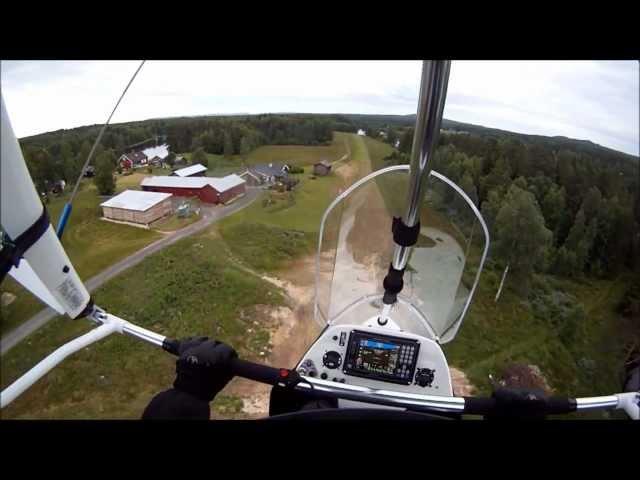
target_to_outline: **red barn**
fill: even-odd
[[[230,175],[221,178],[164,176],[146,177],[141,183],[142,190],[149,191],[171,193],[177,196],[198,197],[201,202],[215,204],[222,203],[224,204],[239,196],[245,195],[245,181],[236,175]]]

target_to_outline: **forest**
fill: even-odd
[[[186,117],[151,120],[111,125],[106,131],[94,155],[95,166],[108,155],[101,155],[107,151],[112,163],[122,154],[148,143],[165,140],[175,153],[192,152],[201,149],[210,154],[223,154],[229,157],[235,154],[245,154],[262,145],[320,145],[330,143],[333,131],[355,131],[355,126],[344,117],[332,115],[305,115],[301,114],[283,115],[268,114],[251,116],[228,116]],[[25,159],[33,179],[40,191],[47,191],[47,187],[59,180],[73,182],[77,177],[101,127],[95,125],[68,130],[62,130],[20,139]]]
[[[500,258],[513,277],[511,283],[527,294],[532,272],[547,272],[563,276],[590,275],[601,278],[613,277],[625,269],[639,271],[640,237],[639,168],[637,158],[606,149],[585,148],[577,141],[554,142],[554,138],[530,139],[510,135],[496,136],[444,130],[441,134],[438,147],[433,160],[433,168],[458,183],[480,209],[491,232],[493,258]],[[390,164],[408,163],[413,137],[413,128],[395,130],[389,127],[386,132],[387,141],[400,140],[399,149],[385,159]]]

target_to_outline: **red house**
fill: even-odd
[[[149,191],[171,193],[177,196],[194,197],[198,197],[202,203],[207,203],[216,204],[220,203],[225,204],[237,197],[244,195],[245,191],[245,181],[236,175],[230,175],[220,178],[198,177],[158,176],[144,178],[141,184],[142,190]]]
[[[122,168],[129,169],[133,168],[134,166],[143,165],[147,164],[148,157],[142,152],[131,152],[122,155],[119,159],[119,163]]]

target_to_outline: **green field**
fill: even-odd
[[[342,182],[335,174],[311,180],[308,167],[295,194],[295,203],[277,211],[266,212],[259,201],[223,221],[220,229],[215,225],[200,234],[183,240],[154,255],[106,284],[94,293],[97,304],[137,324],[174,337],[208,334],[233,344],[242,356],[256,359],[261,351],[269,352],[269,334],[265,325],[248,325],[249,319],[262,320],[256,314],[256,305],[282,305],[283,297],[277,289],[259,278],[249,275],[229,260],[231,255],[242,262],[262,270],[277,270],[285,267],[289,261],[307,252],[315,242],[320,217]],[[174,374],[173,359],[164,352],[131,339],[114,336],[68,359],[2,412],[3,418],[138,418],[152,395],[170,385]],[[74,322],[60,316],[5,354],[1,367],[3,388],[58,346],[91,328],[85,321]],[[212,405],[218,414],[236,413],[241,407],[238,398],[221,394]],[[250,240],[236,244],[234,235]],[[140,180],[128,176],[128,183],[133,185]],[[255,329],[252,335],[245,335],[248,327]],[[224,240],[218,235],[218,230],[223,232]]]
[[[119,260],[133,253],[161,237],[158,233],[138,228],[100,220],[102,213],[99,206],[104,200],[99,197],[92,182],[85,179],[74,201],[72,214],[63,236],[62,243],[74,266],[83,280],[90,278]],[[0,329],[3,333],[9,331],[42,309],[44,305],[8,276],[2,284],[2,291],[16,294],[16,300],[8,306],[2,307],[2,314]],[[64,196],[53,198],[47,206],[52,223],[55,227],[70,192]],[[117,192],[138,184],[142,177],[141,173],[128,176],[119,176]]]
[[[262,146],[252,151],[248,157],[246,163],[250,165],[265,163],[285,163],[298,166],[309,166],[323,160],[331,162],[338,160],[348,153],[348,148],[345,143],[349,134],[338,132],[334,132],[333,140],[331,144],[324,146],[272,145]]]
[[[267,325],[252,322],[262,319],[254,314],[255,304],[278,305],[284,301],[277,289],[259,278],[249,275],[228,262],[224,244],[209,231],[183,240],[146,259],[142,263],[107,283],[95,292],[95,302],[113,313],[160,333],[180,338],[193,335],[212,335],[233,345],[243,357],[257,359],[260,351],[269,350]],[[2,418],[138,418],[152,395],[169,386],[174,376],[173,359],[162,350],[119,335],[115,335],[71,357],[49,374],[2,413]],[[2,388],[58,346],[90,328],[86,321],[73,321],[58,317],[2,357]],[[254,328],[254,335],[245,335],[248,327]]]
[[[280,270],[289,261],[303,254],[312,252],[317,244],[317,237],[322,216],[329,204],[345,186],[342,178],[333,170],[329,176],[317,177],[312,176],[312,167],[307,163],[303,173],[295,176],[301,181],[292,192],[276,193],[267,193],[263,199],[232,216],[220,221],[220,230],[223,237],[235,255],[241,258],[254,268],[266,271]],[[318,159],[325,154],[327,147],[299,147],[306,152],[306,162],[313,163],[312,158]],[[334,137],[334,145],[342,145],[342,149],[335,154],[341,157],[348,148],[345,144],[349,139],[348,134],[336,133]],[[268,147],[273,156],[278,148],[283,152],[282,157],[293,150],[289,146],[277,147]],[[364,160],[361,151],[352,157],[352,162],[356,164]],[[266,205],[266,198],[273,202]],[[298,165],[305,164],[299,160]],[[314,154],[311,149],[317,150]]]
[[[338,160],[349,152],[348,140],[350,134],[339,132],[334,132],[332,141],[329,145],[315,146],[293,145],[265,145],[251,151],[245,160],[238,154],[226,159],[223,155],[207,154],[208,160],[208,167],[207,176],[221,176],[240,172],[247,166],[268,163],[285,163],[298,166],[310,166],[322,160],[333,162]],[[192,153],[188,152],[181,154],[190,162]]]

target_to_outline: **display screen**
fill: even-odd
[[[361,338],[360,343],[359,353],[356,359],[356,368],[362,368],[374,372],[389,374],[395,373],[400,345],[373,341]]]
[[[410,383],[412,378],[418,353],[419,343],[414,340],[370,334],[356,331],[350,335],[344,371],[348,374],[399,383]]]

